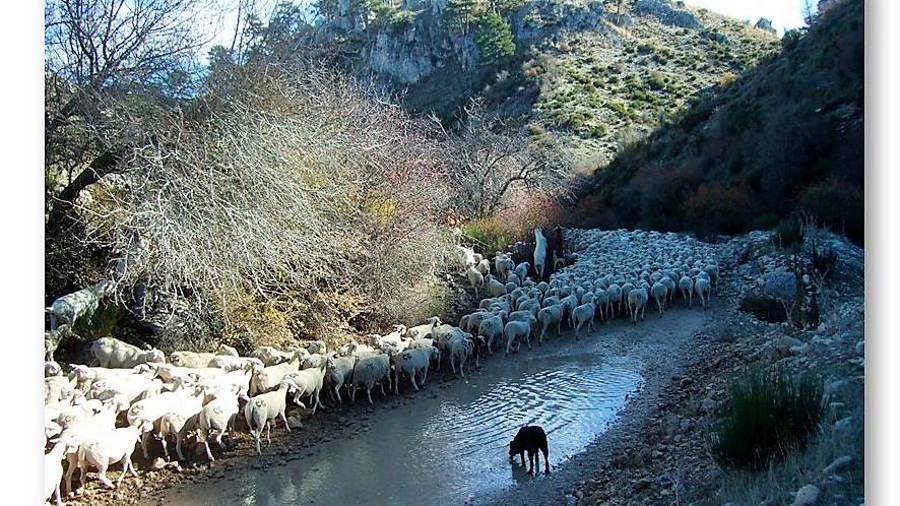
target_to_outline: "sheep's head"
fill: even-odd
[[[61,366],[57,363],[53,361],[46,361],[44,371],[45,377],[57,376],[62,375],[62,371]]]
[[[145,353],[145,358],[146,362],[153,363],[157,363],[162,364],[166,362],[165,355],[162,351],[158,349],[152,348]]]

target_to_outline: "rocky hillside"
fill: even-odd
[[[640,132],[648,132],[666,118],[673,117],[703,89],[730,81],[778,49],[778,40],[772,31],[669,0],[606,1],[592,0],[542,0],[530,1],[418,0],[382,7],[366,16],[366,24],[349,14],[337,15],[328,32],[344,45],[354,71],[374,74],[380,82],[405,93],[406,106],[419,111],[433,111],[448,119],[468,96],[484,95],[507,115],[520,117],[534,129],[553,129],[565,134],[582,156],[592,160],[609,160],[621,139]]]
[[[738,77],[733,74],[691,101],[687,110],[655,130],[651,135],[624,143],[609,166],[601,165],[578,203],[578,225],[592,227],[640,227],[664,230],[690,230],[701,234],[734,233],[774,227],[785,216],[802,215],[860,242],[863,235],[863,105],[864,98],[863,1],[845,0],[823,11],[808,31],[789,32],[781,41],[781,51]]]

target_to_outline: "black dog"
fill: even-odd
[[[514,459],[514,455],[519,454],[521,458],[522,466],[525,466],[524,456],[526,451],[528,452],[530,465],[529,474],[534,474],[535,461],[539,465],[539,455],[538,450],[543,451],[545,462],[545,473],[550,474],[547,436],[541,426],[525,426],[520,429],[513,440],[509,444],[509,457]]]

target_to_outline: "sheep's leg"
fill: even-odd
[[[267,445],[271,445],[271,440],[270,436],[272,423],[270,420],[265,421],[267,436]]]
[[[65,474],[65,489],[67,490],[67,494],[70,496],[74,495],[73,492],[71,483],[74,472],[77,465],[76,460],[70,457],[67,457],[68,467]]]
[[[430,365],[426,364],[423,369],[423,371],[421,383],[423,385],[426,383],[428,371],[429,371],[429,366]]]
[[[663,313],[661,301],[658,298],[656,301],[658,306],[659,314],[659,318],[662,318]]]
[[[164,452],[165,460],[170,460],[170,456],[167,449],[167,441],[165,436],[163,435],[160,440]]]
[[[208,459],[212,462],[216,461],[212,454],[207,439],[204,439],[203,442]]]
[[[342,399],[340,393],[340,386],[342,385],[335,385],[334,390],[335,395],[336,393],[337,402],[342,405]]]
[[[262,428],[260,427],[258,431],[256,430],[251,430],[251,435],[253,436],[257,453],[259,455],[261,455],[261,451],[260,444]]]
[[[63,504],[61,499],[60,486],[58,482],[55,486],[54,492],[55,502],[57,506],[63,506]]]
[[[180,430],[176,435],[176,452],[180,460],[186,460],[182,452],[183,433]]]
[[[410,375],[410,379],[415,391],[419,391],[419,388],[416,382],[416,373],[415,371],[411,374]]]
[[[530,342],[530,333],[525,335],[525,339],[528,349],[531,350],[532,348],[532,346]]]
[[[223,436],[224,436],[226,431],[227,431],[227,425],[226,428],[225,428],[219,432],[218,433],[216,439],[217,444],[219,447],[224,449]]]
[[[285,429],[289,432],[291,432],[291,429],[288,423],[288,421],[286,417],[286,410],[282,409],[280,413],[280,416],[284,423]],[[314,408],[315,410],[315,406],[314,404]]]
[[[367,396],[369,404],[372,405],[374,404],[372,400],[371,393],[371,389],[375,386],[373,385],[367,387]]]
[[[97,478],[105,487],[112,489],[116,487],[112,482],[106,475],[108,465],[105,461],[105,459],[101,459],[101,460],[97,462],[98,474]]]
[[[399,363],[397,371],[395,371],[395,375],[394,388],[395,395],[399,395],[399,375],[400,377]],[[412,378],[413,384],[415,384],[415,382],[414,378]],[[414,375],[416,373],[413,373],[413,377]]]
[[[142,432],[141,439],[141,446],[144,459],[149,459],[147,447],[149,436],[149,432]]]
[[[127,459],[123,459],[123,468],[121,473],[115,484],[117,489],[120,486],[122,481],[126,475],[126,474],[128,470],[128,463]]]
[[[351,385],[350,388],[351,403],[354,404],[355,404],[356,385]]]

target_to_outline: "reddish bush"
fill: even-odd
[[[757,213],[758,205],[750,191],[744,187],[739,186],[727,187],[720,183],[703,184],[684,204],[683,211],[687,225],[699,235],[703,236],[715,233],[734,234],[744,232]]]

